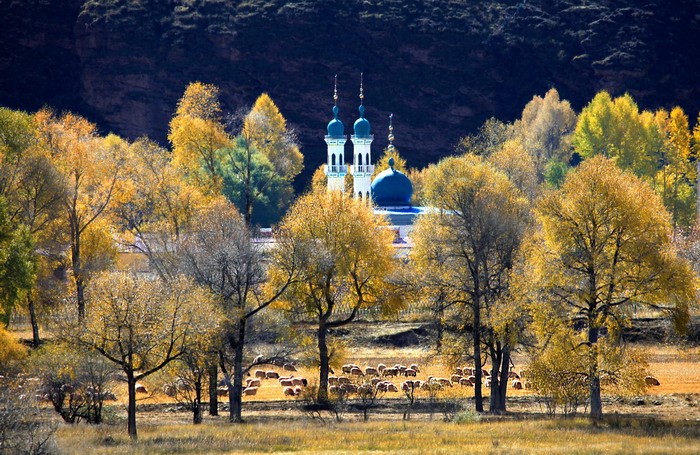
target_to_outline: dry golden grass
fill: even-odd
[[[332,453],[382,452],[391,453],[434,453],[459,452],[526,454],[534,453],[547,454],[633,454],[660,454],[664,453],[695,454],[700,452],[700,431],[697,427],[658,425],[635,421],[605,423],[596,427],[581,419],[574,420],[504,421],[460,424],[440,422],[379,422],[322,424],[310,421],[283,421],[237,425],[210,423],[199,425],[141,425],[138,442],[131,444],[123,428],[105,426],[95,427],[63,427],[57,433],[59,448],[66,454],[99,454],[244,453],[248,454],[273,452]]]

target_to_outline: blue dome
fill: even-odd
[[[360,137],[370,137],[370,124],[367,119],[364,118],[365,107],[362,104],[359,108],[360,116],[354,123],[354,132],[355,136]]]
[[[338,115],[339,109],[337,106],[333,106],[334,119],[329,122],[327,128],[327,132],[328,136],[337,137],[344,137],[344,126],[342,122],[338,119]]]
[[[392,207],[409,206],[413,191],[413,187],[411,182],[405,174],[390,167],[376,176],[371,186],[371,192],[373,200],[378,206],[387,207]]]

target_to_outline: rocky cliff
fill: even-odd
[[[338,73],[341,115],[348,134],[357,115],[359,72],[365,73],[367,117],[372,123],[377,152],[386,145],[388,113],[394,112],[396,144],[412,166],[421,166],[451,152],[459,137],[475,130],[488,116],[513,121],[531,97],[555,86],[579,110],[598,90],[606,89],[617,95],[629,91],[644,109],[682,105],[694,119],[700,108],[700,11],[696,0],[592,1],[346,0],[86,0],[0,0],[0,105],[33,110],[45,104],[82,113],[106,130],[131,138],[147,135],[165,143],[167,124],[186,85],[195,79],[219,85],[225,107],[231,111],[249,106],[262,91],[268,92],[300,135],[309,173],[325,159],[324,128],[331,115],[333,75]]]

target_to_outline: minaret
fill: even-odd
[[[324,168],[325,173],[327,177],[327,187],[329,191],[335,190],[344,191],[344,180],[347,173],[347,168],[344,158],[344,147],[347,139],[344,133],[344,125],[338,118],[339,109],[337,105],[338,96],[337,91],[337,75],[335,75],[334,82],[334,105],[333,109],[334,119],[329,122],[327,126],[327,134],[324,139],[327,144],[327,162]]]
[[[354,180],[354,196],[363,199],[371,200],[371,179],[374,169],[372,164],[370,147],[374,137],[370,133],[370,123],[364,117],[365,108],[363,102],[364,98],[362,74],[361,75],[359,117],[354,124],[354,133],[351,137],[353,144],[353,161],[352,172]]]

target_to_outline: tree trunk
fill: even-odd
[[[499,392],[501,364],[502,360],[502,352],[497,348],[499,347],[489,346],[492,367],[491,370],[491,378],[489,404],[489,413],[498,414],[502,406],[500,399],[501,397]]]
[[[441,305],[438,311],[437,324],[437,331],[436,350],[439,355],[442,350],[442,344],[444,333],[444,325],[443,320],[444,314],[444,310]]]
[[[588,336],[588,341],[590,345],[589,374],[590,404],[590,417],[593,419],[598,419],[602,418],[602,407],[600,383],[598,368],[597,344],[599,335],[599,328],[593,325],[589,325]]]
[[[216,363],[212,362],[207,368],[207,372],[209,377],[209,414],[212,416],[218,416],[218,375],[217,377],[218,369]]]
[[[474,386],[475,408],[476,412],[483,412],[482,379],[481,351],[480,338],[480,310],[479,299],[475,299],[473,306],[473,314],[474,318],[473,327],[473,353],[475,369],[475,382]]]
[[[202,416],[202,408],[201,404],[202,390],[202,385],[201,374],[200,377],[196,380],[194,384],[195,392],[195,398],[193,402],[193,424],[201,424],[203,419]]]
[[[80,235],[78,231],[78,226],[72,226],[73,233],[72,257],[71,256],[73,275],[75,280],[78,311],[78,316],[80,321],[83,321],[85,317],[84,284],[81,265],[80,242]]]
[[[507,389],[509,380],[510,358],[511,358],[509,345],[505,344],[502,349],[502,357],[500,377],[499,386],[498,392],[500,396],[500,405],[499,412],[504,414],[507,410]]]
[[[324,322],[320,320],[318,330],[318,335],[319,361],[320,365],[319,384],[317,399],[318,403],[328,403],[328,387],[329,365],[327,342],[326,338],[327,334],[327,329]]]
[[[242,407],[243,375],[243,351],[246,326],[246,322],[245,318],[241,318],[238,323],[238,331],[235,342],[234,351],[233,382],[232,393],[229,394],[230,408],[230,421],[236,423],[242,423]]]
[[[32,327],[33,341],[33,345],[35,348],[39,346],[41,342],[39,332],[38,319],[37,321],[36,310],[33,296],[29,296],[28,301],[28,305],[30,317],[30,322]]]
[[[136,415],[136,393],[135,388],[136,382],[134,375],[132,371],[126,371],[127,376],[128,392],[128,415],[127,419],[128,423],[128,434],[133,441],[137,440]]]

